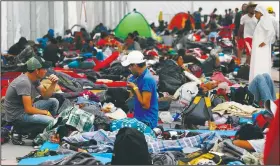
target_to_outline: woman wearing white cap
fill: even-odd
[[[271,66],[272,68],[271,59],[271,43],[275,34],[274,26],[273,25],[272,20],[265,8],[259,5],[255,8],[255,17],[259,20],[254,32],[253,39],[252,50],[252,54],[250,66],[250,71],[249,82],[251,82],[254,78],[256,76],[259,74],[267,73],[271,76]]]

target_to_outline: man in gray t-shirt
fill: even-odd
[[[27,122],[47,124],[51,122],[56,114],[59,106],[58,100],[54,98],[50,98],[53,93],[58,80],[58,78],[54,75],[49,75],[49,80],[52,82],[50,88],[46,89],[40,84],[40,80],[45,77],[46,72],[47,72],[46,68],[48,68],[52,65],[50,63],[45,61],[39,57],[31,57],[26,63],[28,71],[24,74],[22,74],[12,81],[7,90],[6,95],[4,99],[3,108],[6,114],[6,119],[8,122],[21,121]],[[44,100],[40,100],[34,103],[34,99],[40,95],[44,98]]]

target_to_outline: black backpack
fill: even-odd
[[[202,89],[198,89],[200,90],[198,94],[193,100],[191,104],[186,108],[184,110],[182,113],[182,126],[186,128],[190,127],[190,125],[205,125],[205,124],[206,121],[210,122],[214,121],[212,114],[211,107],[211,102],[210,98],[203,94]]]
[[[111,165],[152,165],[152,162],[151,157],[148,151],[148,147],[144,134],[133,128],[130,128],[127,127],[120,129],[117,135],[115,140],[113,153]]]
[[[244,86],[246,87],[240,87],[237,89],[231,88],[230,99],[232,101],[245,105],[252,105],[254,102],[254,95],[249,91],[248,86]]]

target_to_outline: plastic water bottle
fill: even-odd
[[[217,54],[220,56],[224,56],[224,53],[220,52],[222,53]]]
[[[177,114],[173,115],[173,121],[175,121],[179,118],[180,114],[179,113],[175,113]]]
[[[233,74],[235,76],[238,74],[239,68],[235,68]]]
[[[218,54],[219,56],[220,61],[223,62],[225,61],[224,52],[223,54],[222,52]]]

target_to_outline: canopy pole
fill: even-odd
[[[191,3],[191,13],[194,13],[194,4],[192,0]]]
[[[66,30],[69,29],[68,14],[68,1],[63,1],[63,11],[64,15],[63,13],[64,17],[64,32],[63,32],[64,34]]]

